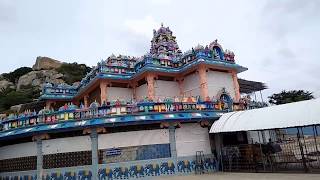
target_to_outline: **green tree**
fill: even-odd
[[[19,68],[15,70],[12,72],[8,73],[4,73],[2,74],[4,78],[13,83],[16,83],[20,77],[32,71],[32,68],[28,67],[23,67]]]
[[[278,105],[280,104],[284,104],[293,102],[297,102],[300,101],[313,99],[314,97],[312,94],[312,92],[301,90],[293,90],[287,91],[283,90],[282,92],[278,93],[276,93],[268,97],[269,99],[269,103]]]
[[[0,110],[3,111],[8,110],[11,106],[24,103],[31,102],[31,99],[26,96],[23,92],[15,91],[10,91],[6,96],[0,97]]]
[[[3,112],[4,112],[10,109],[11,106],[31,102],[35,99],[39,97],[40,93],[40,90],[37,88],[30,85],[31,86],[23,86],[21,90],[17,91],[15,89],[5,88],[7,89],[3,88],[4,89],[0,90],[0,111]]]
[[[64,74],[63,79],[66,83],[71,84],[78,81],[82,81],[80,80],[92,69],[84,64],[72,63],[63,63],[57,70],[58,72]]]

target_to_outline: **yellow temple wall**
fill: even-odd
[[[191,75],[185,76],[182,84],[183,88],[183,92],[184,96],[188,97],[191,96],[199,96],[200,94],[200,88],[199,77],[197,73],[192,73]]]
[[[107,87],[107,97],[108,101],[111,101],[119,99],[120,100],[125,100],[127,101],[132,99],[133,97],[133,89],[131,88],[112,87]]]
[[[220,98],[215,96],[222,90],[223,87],[232,98],[235,98],[235,93],[233,81],[231,73],[222,72],[214,71],[208,71],[207,74],[208,87],[208,91],[209,97],[213,97]]]
[[[155,98],[158,99],[158,98],[163,99],[167,97],[169,98],[173,98],[180,95],[180,91],[178,82],[174,81],[168,81],[160,80],[156,80],[155,83]]]
[[[136,88],[136,96],[137,100],[144,99],[142,98],[146,97],[148,93],[147,92],[147,84],[144,84]]]

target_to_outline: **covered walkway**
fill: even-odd
[[[282,172],[286,171],[295,172],[319,172],[320,168],[320,99],[309,100],[257,109],[242,111],[232,112],[224,114],[218,120],[214,122],[209,132],[214,134],[217,152],[222,163],[222,171],[229,171],[252,172]]]
[[[294,127],[301,127],[315,125],[320,124],[320,98],[314,99],[281,105],[273,106],[257,109],[248,110],[244,111],[239,111],[227,113],[222,115],[219,120],[214,123],[210,129],[210,133],[232,132],[243,131],[265,130],[270,129],[276,129]]]

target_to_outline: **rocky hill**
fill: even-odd
[[[7,111],[12,106],[19,104],[31,102],[35,100],[40,96],[40,92],[44,83],[48,82],[56,84],[60,83],[64,83],[71,84],[76,83],[82,79],[85,75],[91,69],[84,64],[70,63],[66,63],[47,57],[42,57],[40,56],[36,58],[36,61],[32,68],[28,67],[22,67],[17,69],[12,72],[8,73],[4,73],[0,75],[0,112]]]
[[[61,67],[62,63],[62,62],[59,61],[48,57],[44,57],[38,56],[40,57],[37,57],[36,61],[32,68],[34,70],[51,69],[56,69],[60,67]]]

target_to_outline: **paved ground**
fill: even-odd
[[[213,173],[215,174],[198,175],[180,176],[160,177],[154,178],[152,179],[159,180],[169,180],[167,179],[174,180],[192,180],[196,179],[203,180],[320,180],[320,174],[290,174],[284,173],[286,174],[276,173]]]

